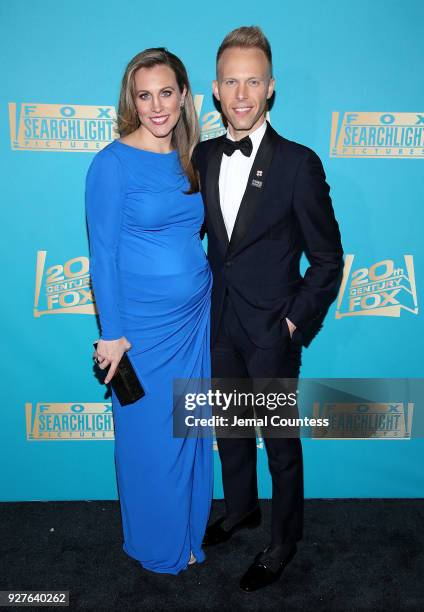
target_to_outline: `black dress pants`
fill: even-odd
[[[282,342],[268,349],[260,349],[251,342],[240,323],[227,294],[216,342],[212,350],[212,377],[217,378],[285,378],[298,379],[301,362],[301,344],[282,335]],[[302,538],[303,526],[303,464],[301,440],[297,437],[288,438],[264,437],[272,483],[271,548],[278,547],[283,555],[291,549],[294,543]],[[227,516],[240,517],[255,509],[258,505],[256,437],[218,437],[217,441],[222,467],[223,486],[227,512]]]

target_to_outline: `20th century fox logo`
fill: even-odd
[[[355,255],[346,255],[342,282],[337,302],[335,318],[339,319],[343,317],[364,315],[399,317],[402,310],[418,314],[417,293],[412,255],[404,255],[403,265],[397,267],[394,260],[388,259],[377,262],[368,267],[362,267],[352,270]]]
[[[95,314],[94,299],[89,272],[89,259],[85,256],[71,258],[63,263],[46,266],[47,251],[37,251],[36,274],[34,304],[34,316],[39,317],[46,314],[70,313],[77,314]]]
[[[55,104],[25,103],[19,104],[12,101],[9,105],[9,114],[11,149],[16,150],[82,152],[93,152],[101,149],[117,137],[114,127],[116,114],[114,106],[102,106]]]
[[[203,94],[198,94],[194,96],[194,101],[195,109],[199,119],[200,124],[201,136],[202,141],[216,138],[226,133],[226,130],[221,113],[212,106],[207,105],[206,111],[204,107],[205,97]],[[270,123],[270,113],[267,111],[266,118]]]
[[[221,114],[215,109],[206,111],[202,113],[205,95],[201,94],[194,95],[194,103],[196,112],[199,119],[201,132],[201,141],[218,137],[225,133],[226,130],[223,124]]]
[[[332,117],[330,151],[330,157],[349,158],[424,158],[424,113],[390,112],[333,112]]]

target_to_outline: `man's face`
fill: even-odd
[[[260,48],[243,48],[235,47],[226,49],[221,56],[217,68],[218,75],[217,80],[213,81],[213,94],[220,101],[222,110],[230,126],[230,133],[235,139],[239,139],[253,132],[264,120],[267,100],[272,96],[274,89],[274,79],[271,78],[269,64],[265,54]]]

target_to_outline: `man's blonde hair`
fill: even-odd
[[[272,55],[270,43],[259,26],[242,26],[230,32],[223,40],[217,52],[216,63],[217,73],[218,71],[218,65],[220,57],[227,48],[232,48],[236,47],[243,48],[259,48],[264,52],[268,60],[270,73],[272,77]]]

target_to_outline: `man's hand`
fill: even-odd
[[[107,375],[104,381],[104,384],[108,384],[113,377],[120,361],[124,353],[132,347],[130,343],[124,336],[115,340],[104,340],[100,339],[97,344],[96,352],[94,352],[93,357],[97,362],[99,368],[103,370],[109,367]]]
[[[290,338],[292,338],[293,334],[296,329],[296,325],[294,324],[286,317],[285,319],[287,323],[289,330],[290,334]]]

